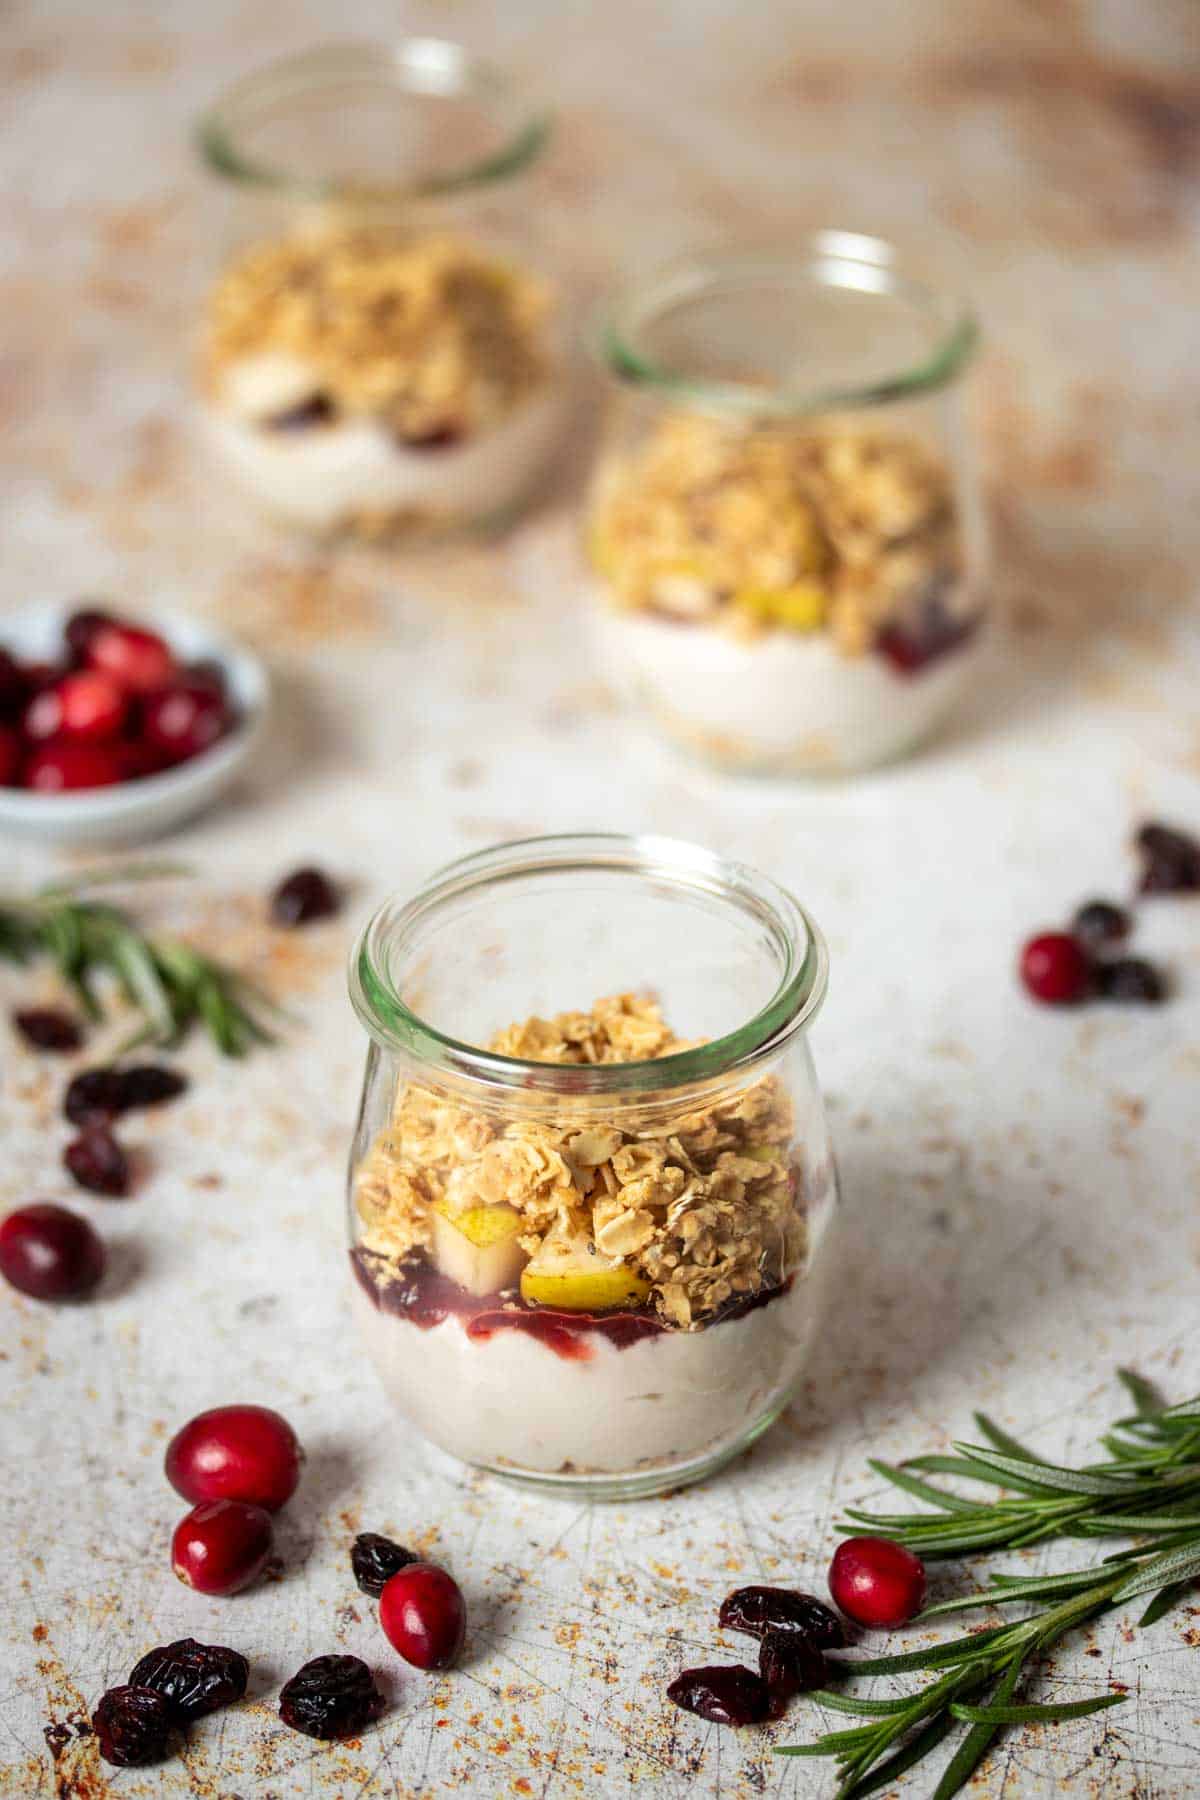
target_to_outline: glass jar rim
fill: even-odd
[[[736,1076],[773,1057],[817,1016],[827,988],[828,956],[823,936],[805,909],[783,888],[747,865],[724,859],[696,845],[662,836],[590,833],[553,835],[512,841],[455,861],[441,869],[408,901],[395,896],[373,913],[351,953],[349,976],[351,1002],[372,1039],[384,1049],[404,1051],[424,1066],[506,1089],[562,1094],[567,1073],[573,1098],[606,1094],[655,1094],[719,1077]],[[490,884],[536,874],[567,874],[586,870],[633,875],[736,903],[766,930],[780,953],[782,972],[773,994],[751,1018],[727,1034],[663,1057],[635,1062],[560,1065],[502,1055],[441,1032],[406,1004],[390,978],[387,951],[444,902]]]
[[[676,259],[624,285],[603,304],[590,332],[592,351],[609,376],[624,386],[656,392],[674,404],[740,422],[780,422],[832,411],[888,405],[948,386],[970,365],[980,341],[979,321],[965,299],[910,270],[901,248],[883,238],[835,228],[807,234],[796,247],[752,250],[720,249]],[[883,377],[863,383],[806,390],[790,385],[767,386],[751,382],[691,375],[658,361],[640,340],[645,328],[666,308],[706,297],[738,283],[772,281],[791,286],[800,278],[828,288],[842,287],[860,294],[905,298],[938,326],[938,336],[929,354]]]
[[[488,155],[411,182],[352,184],[355,203],[384,203],[450,194],[499,182],[521,172],[541,154],[551,132],[551,115],[537,108],[505,69],[451,40],[413,36],[392,42],[334,43],[277,59],[234,82],[197,120],[194,137],[201,158],[211,173],[238,183],[312,199],[331,199],[348,192],[345,180],[308,180],[246,151],[241,141],[243,131],[271,111],[345,81],[374,81],[403,100],[406,96],[473,99],[492,112],[504,131],[504,141]]]

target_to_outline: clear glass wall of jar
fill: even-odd
[[[221,266],[205,293],[197,353],[197,380],[205,434],[225,471],[271,515],[320,534],[350,529],[369,536],[490,525],[510,516],[531,493],[564,427],[567,404],[567,338],[529,184],[550,125],[505,75],[450,42],[413,38],[394,45],[331,47],[286,59],[240,81],[200,120],[196,140],[223,210],[216,238]]]
[[[755,872],[671,839],[586,836],[527,840],[452,864],[411,900],[388,902],[369,923],[351,959],[351,997],[371,1040],[351,1167],[349,1215],[354,1307],[367,1348],[395,1405],[426,1437],[460,1459],[513,1478],[605,1499],[650,1493],[704,1476],[765,1432],[795,1392],[818,1313],[818,1277],[836,1193],[830,1150],[806,1033],[826,990],[826,952],[818,931],[792,896]]]
[[[716,254],[673,265],[621,292],[606,311],[596,340],[612,393],[609,428],[585,520],[600,655],[611,681],[674,740],[720,766],[785,774],[839,773],[889,760],[928,736],[978,674],[985,606],[983,518],[963,405],[963,382],[978,336],[969,312],[915,272],[886,242],[843,232],[823,232],[789,254]]]

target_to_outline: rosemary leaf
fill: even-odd
[[[955,1513],[974,1512],[978,1510],[976,1503],[947,1492],[921,1480],[902,1467],[897,1467],[871,1458],[868,1466],[892,1484],[942,1510]]]
[[[932,1800],[948,1800],[964,1786],[986,1754],[1000,1728],[999,1724],[977,1720],[958,1748],[944,1772]],[[1024,1665],[1019,1659],[1013,1661],[993,1692],[991,1705],[1003,1705],[1010,1701]],[[952,1716],[962,1718],[957,1709],[964,1703],[951,1701],[949,1709]]]
[[[987,1415],[977,1411],[972,1416],[977,1427],[993,1448],[1022,1461],[1037,1464],[1043,1463],[1043,1459],[1029,1450],[992,1421]]]
[[[1011,1705],[1000,1702],[979,1706],[953,1701],[948,1708],[953,1716],[962,1721],[995,1726],[1030,1723],[1054,1723],[1090,1715],[1124,1703],[1128,1697],[1121,1693],[1111,1693],[1089,1699],[1055,1704],[1021,1704]]]

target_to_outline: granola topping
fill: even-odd
[[[248,359],[271,359],[262,366],[275,386],[290,368],[295,379],[294,407],[319,394],[334,416],[376,417],[404,442],[434,444],[471,436],[510,413],[547,374],[545,338],[549,296],[537,280],[450,235],[405,236],[394,230],[327,224],[253,247],[226,269],[209,300],[203,376],[217,402],[244,381]]]
[[[379,1260],[378,1274],[431,1249],[435,1208],[455,1217],[503,1204],[520,1214],[520,1247],[529,1257],[578,1248],[620,1264],[649,1288],[649,1303],[670,1326],[689,1330],[796,1271],[806,1249],[800,1167],[789,1100],[781,1083],[770,1075],[699,1109],[660,1104],[617,1122],[600,1118],[566,1093],[553,1119],[499,1117],[462,1108],[415,1082],[399,1088],[389,1126],[377,1139],[357,1171],[355,1190],[363,1250]],[[650,1060],[684,1049],[651,999],[627,994],[597,1001],[591,1010],[515,1024],[497,1034],[489,1047],[507,1055],[564,1066]]]
[[[616,606],[707,624],[747,637],[775,627],[802,633],[828,632],[842,654],[859,655],[872,648],[882,627],[927,605],[950,603],[960,564],[953,496],[946,466],[916,438],[836,424],[739,430],[698,414],[667,415],[636,455],[612,463],[599,482],[590,538],[590,555]]]

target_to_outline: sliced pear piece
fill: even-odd
[[[548,1238],[523,1270],[520,1278],[521,1296],[527,1301],[568,1311],[596,1312],[641,1304],[648,1298],[652,1285],[622,1261],[603,1257],[585,1236],[566,1240]]]
[[[474,1207],[455,1214],[442,1203],[433,1208],[433,1256],[439,1271],[475,1297],[487,1296],[516,1285],[527,1257],[516,1239],[523,1226],[520,1213],[506,1204]]]

